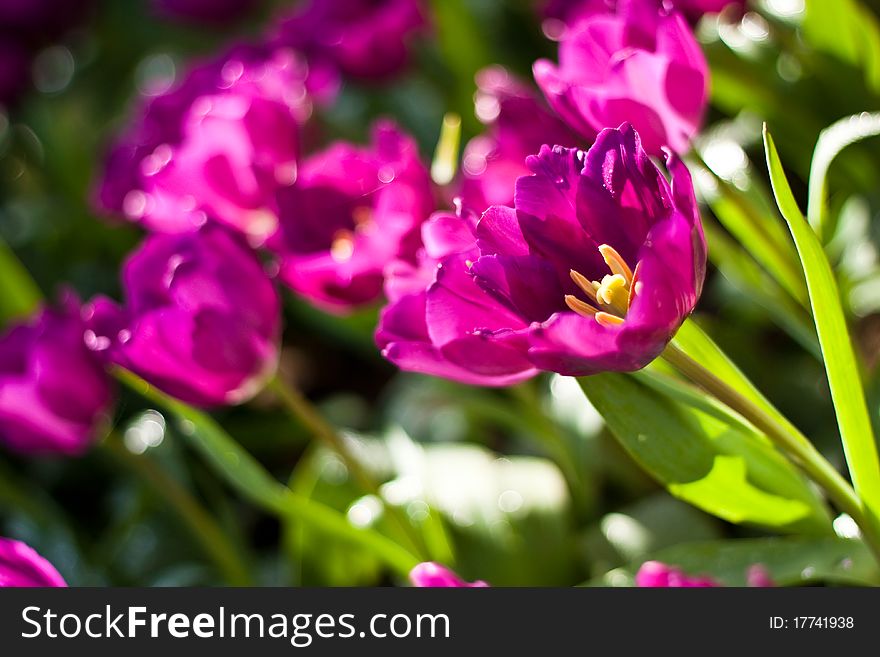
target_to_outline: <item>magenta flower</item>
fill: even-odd
[[[701,576],[689,576],[677,568],[655,561],[648,561],[641,566],[635,577],[636,586],[644,588],[694,588],[721,587],[720,583],[709,577]]]
[[[202,23],[213,23],[217,24],[226,23],[242,16],[255,4],[254,0],[151,0],[157,12],[170,18],[186,21]]]
[[[498,65],[481,70],[477,75],[476,109],[478,118],[489,127],[487,131],[471,140],[466,146],[463,153],[461,195],[464,206],[477,212],[482,212],[491,205],[512,205],[514,186],[517,178],[530,172],[524,163],[528,155],[537,152],[544,143],[574,146],[579,140],[544,104],[531,89]]]
[[[387,121],[375,126],[371,144],[365,148],[340,141],[301,161],[297,183],[279,192],[280,230],[268,245],[281,257],[281,279],[295,291],[328,310],[341,311],[376,300],[381,295],[384,265],[398,258],[413,262],[417,250],[419,225],[428,217],[435,204],[428,172],[420,160],[415,142]]]
[[[88,309],[87,344],[170,395],[189,403],[206,407],[242,403],[257,393],[276,369],[280,336],[280,299],[256,255],[239,238],[220,227],[210,225],[193,234],[150,236],[126,262],[122,273],[126,302],[122,309],[106,298],[96,298]]]
[[[467,381],[460,369],[478,374],[472,382],[491,385],[481,377],[498,377],[494,383],[503,384],[530,376],[535,368],[577,376],[606,371],[639,370],[659,355],[695,306],[705,277],[706,247],[689,172],[674,154],[667,157],[673,181],[670,185],[642,149],[637,133],[626,123],[618,129],[604,129],[589,152],[546,146],[526,161],[533,174],[517,179],[514,209],[495,205],[486,211],[476,227],[477,249],[473,248],[459,228],[437,253],[446,254],[432,278],[423,266],[420,293],[416,276],[409,277],[401,292],[389,289],[390,306],[384,311],[376,339],[387,357],[404,369]],[[427,257],[431,257],[430,227],[425,237]],[[451,360],[459,369],[445,371],[440,367]]]
[[[399,72],[408,60],[410,43],[425,25],[425,17],[421,0],[307,0],[291,14],[284,18],[279,25],[276,40],[279,45],[291,47],[305,54],[312,68],[340,70],[345,75],[368,79],[385,78]]]
[[[569,125],[587,139],[592,139],[599,129],[629,121],[638,131],[648,152],[658,156],[665,146],[680,154],[688,150],[690,140],[699,130],[708,101],[708,67],[702,52],[684,18],[679,13],[657,8],[656,0],[628,0],[619,4],[616,12],[596,14],[578,22],[565,32],[559,46],[559,66],[542,59],[534,64],[534,76],[550,104]]]
[[[436,588],[483,588],[488,587],[487,583],[483,581],[477,581],[470,583],[463,580],[452,571],[436,563],[430,562],[423,562],[413,568],[409,576],[412,583],[415,587]]]
[[[300,125],[310,111],[306,82],[307,67],[290,51],[267,52],[259,48],[241,46],[219,59],[193,69],[181,84],[147,102],[134,126],[110,152],[98,193],[101,206],[159,232],[183,232],[195,230],[211,218],[241,231],[257,244],[273,233],[278,222],[275,198],[276,190],[292,185],[296,178]]]
[[[724,586],[712,578],[705,576],[691,576],[686,574],[681,570],[658,561],[648,561],[641,566],[635,577],[635,583],[637,587],[650,588],[694,588],[719,587]],[[746,578],[748,586],[760,588],[775,586],[766,568],[758,563],[749,567]]]
[[[11,449],[24,454],[46,454],[79,455],[86,451],[99,435],[101,426],[108,422],[114,396],[114,386],[104,370],[102,362],[84,344],[85,327],[76,300],[68,296],[59,310],[45,309],[28,323],[15,325],[0,338],[0,441]]]
[[[0,588],[9,587],[67,587],[65,581],[52,564],[27,545],[21,542],[6,538],[0,537]]]
[[[538,372],[526,357],[527,343],[517,332],[527,329],[527,323],[504,305],[478,287],[470,272],[470,266],[479,256],[475,232],[476,220],[470,212],[462,216],[442,212],[434,214],[422,227],[423,246],[416,265],[401,260],[388,267],[385,289],[389,304],[381,312],[375,340],[385,357],[402,369],[443,377],[470,384],[493,386],[510,385],[534,376]],[[509,344],[502,336],[509,336]]]

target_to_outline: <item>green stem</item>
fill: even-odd
[[[398,507],[385,502],[380,490],[379,484],[351,451],[345,440],[339,433],[295,387],[286,384],[277,374],[269,383],[268,387],[279,397],[293,418],[304,426],[329,449],[339,456],[357,484],[365,492],[374,496],[382,502],[390,517],[398,527],[409,542],[412,549],[425,560],[430,559],[426,546],[420,535]]]
[[[178,515],[209,557],[213,560],[229,584],[235,586],[248,586],[254,583],[235,548],[228,539],[213,517],[192,497],[188,491],[155,464],[150,458],[133,454],[123,445],[118,436],[112,434],[101,445],[115,460],[121,463],[159,494]]]
[[[669,344],[662,355],[664,359],[689,379],[707,391],[762,431],[777,447],[790,456],[813,481],[822,487],[833,502],[840,510],[850,515],[860,527],[863,539],[880,564],[880,525],[857,495],[851,486],[829,462],[819,453],[808,439],[789,423],[784,424],[750,399],[740,393],[673,344]]]

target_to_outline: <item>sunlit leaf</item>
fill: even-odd
[[[611,431],[627,452],[650,474],[675,495],[706,511],[731,522],[756,524],[782,531],[814,533],[828,533],[830,529],[828,514],[799,472],[763,438],[729,416],[729,412],[690,385],[677,390],[673,381],[667,395],[653,390],[629,375],[607,373],[580,379],[581,384],[588,398],[602,415]],[[683,403],[689,395],[696,397],[691,404]]]
[[[827,175],[832,162],[843,149],[859,141],[874,136],[880,135],[880,113],[863,113],[842,119],[822,131],[817,142],[811,165],[809,185],[809,198],[807,215],[809,222],[821,239],[827,238]]]
[[[789,186],[771,135],[765,125],[764,136],[768,167],[777,202],[794,238],[806,277],[812,309],[847,461],[856,491],[875,515],[880,513],[880,463],[857,361],[842,308],[836,279],[821,243],[802,215]]]

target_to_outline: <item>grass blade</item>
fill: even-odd
[[[857,493],[875,521],[880,513],[880,462],[857,363],[840,300],[836,279],[821,243],[802,215],[789,186],[773,140],[765,124],[764,139],[767,163],[776,200],[793,236],[806,277],[810,300],[849,470]]]

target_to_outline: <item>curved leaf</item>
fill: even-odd
[[[856,491],[876,519],[880,511],[880,461],[853,346],[849,334],[834,273],[817,236],[810,228],[799,209],[788,183],[773,140],[765,124],[764,139],[769,172],[777,202],[795,241],[806,278],[812,309],[847,461]]]
[[[824,240],[827,226],[827,174],[833,160],[847,147],[863,139],[880,135],[880,113],[864,113],[847,117],[836,122],[821,132],[817,141],[811,165],[809,184],[809,194],[807,216],[809,222],[820,238]]]
[[[651,376],[651,388],[630,375],[607,373],[580,379],[581,386],[623,448],[650,474],[676,496],[708,512],[731,522],[755,524],[781,531],[817,534],[830,533],[829,517],[822,503],[800,473],[760,435],[720,405],[694,388],[668,377]]]

